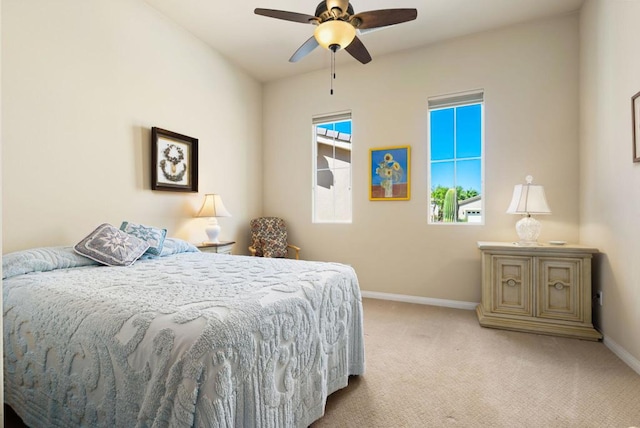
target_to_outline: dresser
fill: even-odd
[[[482,255],[482,299],[476,310],[479,322],[482,326],[487,327],[600,341],[602,336],[592,325],[592,295],[591,264],[593,256],[598,253],[598,249],[577,245],[555,245],[521,246],[515,243],[493,242],[477,242]]]

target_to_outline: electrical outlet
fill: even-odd
[[[599,305],[602,306],[603,304],[603,292],[601,291],[597,291],[596,293],[596,297]]]

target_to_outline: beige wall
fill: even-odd
[[[288,221],[292,242],[303,247],[303,258],[345,262],[355,266],[362,290],[477,303],[480,299],[480,255],[475,242],[482,240],[514,240],[517,217],[505,214],[514,185],[523,182],[526,174],[533,174],[535,182],[545,185],[553,215],[544,217],[541,240],[578,241],[579,194],[578,173],[578,16],[573,14],[462,38],[417,50],[379,58],[372,51],[373,61],[365,66],[354,61],[338,67],[333,96],[329,94],[329,69],[268,83],[264,93],[264,214],[283,216]],[[485,143],[485,225],[427,225],[427,97],[484,87],[486,120]],[[312,224],[311,202],[312,192],[312,116],[351,109],[353,120],[353,224]],[[408,144],[412,147],[411,200],[394,202],[368,201],[369,148]],[[393,29],[386,29],[384,35],[392,38]]]
[[[603,307],[597,307],[597,320],[605,336],[605,342],[640,373],[640,366],[640,241],[640,164],[632,162],[631,97],[640,90],[640,61],[637,44],[640,39],[640,1],[587,0],[581,12],[580,31],[581,48],[580,77],[581,110],[580,119],[581,161],[580,236],[584,243],[598,247],[603,254],[599,260],[596,282],[603,291]]]
[[[91,2],[75,0],[4,0],[2,7],[3,165],[3,223],[4,253],[39,246],[74,244],[100,223],[108,222],[118,226],[124,220],[168,228],[169,235],[196,242],[206,239],[204,231],[206,220],[193,218],[202,201],[204,193],[220,193],[233,217],[220,219],[222,230],[221,238],[239,240],[238,251],[246,246],[249,219],[261,213],[261,142],[262,86],[194,37],[139,0],[122,0]],[[153,125],[198,138],[200,155],[199,194],[150,191],[150,129]]]

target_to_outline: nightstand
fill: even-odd
[[[512,243],[488,242],[479,242],[478,246],[482,253],[482,303],[475,309],[481,326],[534,333],[571,337],[597,341],[603,337],[592,325],[592,302],[591,263],[593,255],[597,253],[598,249],[577,245],[552,245],[522,246]]]
[[[236,241],[222,241],[218,243],[202,243],[197,246],[198,249],[203,252],[226,254],[232,255],[232,248]]]

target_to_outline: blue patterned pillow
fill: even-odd
[[[141,256],[145,253],[149,246],[147,242],[132,235],[126,233],[109,224],[105,223],[98,227],[80,242],[74,246],[74,250],[78,253],[98,262],[110,266],[128,266],[132,264]]]
[[[132,235],[145,241],[149,244],[149,247],[145,253],[157,256],[161,254],[167,232],[167,230],[124,221],[120,226],[120,230]]]

